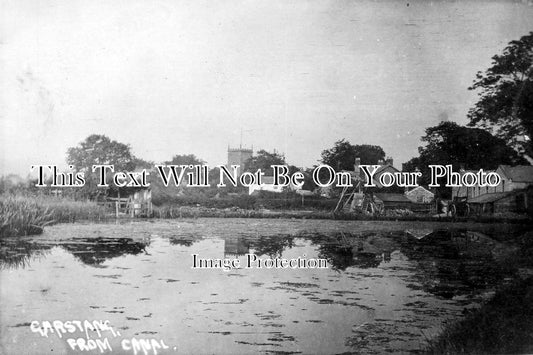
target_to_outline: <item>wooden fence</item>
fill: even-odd
[[[131,197],[126,198],[108,198],[104,201],[98,202],[98,205],[104,206],[107,210],[114,211],[116,217],[119,218],[120,216],[139,217],[148,217],[152,216],[153,212],[153,207],[151,201],[136,201]]]

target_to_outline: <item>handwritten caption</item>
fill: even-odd
[[[61,339],[65,339],[70,348],[75,351],[92,351],[97,350],[101,353],[114,351],[108,339],[121,338],[121,333],[110,325],[109,321],[95,320],[91,321],[87,320],[73,320],[67,321],[55,320],[53,321],[32,321],[30,324],[31,331],[47,338],[52,334]],[[130,351],[135,355],[143,353],[145,355],[157,355],[158,351],[169,349],[163,340],[151,338],[148,339],[144,338],[139,339],[135,338],[126,338],[120,340],[120,346],[123,351]]]

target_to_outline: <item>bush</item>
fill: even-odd
[[[278,193],[266,191],[260,191],[256,194],[252,195],[245,193],[238,194],[234,193],[226,194],[223,190],[218,193],[214,190],[207,190],[203,191],[190,191],[179,196],[167,194],[159,194],[153,197],[153,202],[155,206],[166,206],[170,205],[179,206],[202,206],[202,207],[223,209],[237,207],[243,209],[299,210],[304,209],[311,209],[331,211],[334,209],[338,201],[337,199],[325,199],[319,196],[306,196],[302,202],[302,196],[292,192],[288,192]]]

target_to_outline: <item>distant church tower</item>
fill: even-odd
[[[245,162],[253,156],[253,147],[252,149],[242,148],[242,145],[238,148],[230,148],[228,145],[228,154],[227,167],[231,169],[231,165],[238,165],[242,168],[238,170],[240,172],[244,166]]]

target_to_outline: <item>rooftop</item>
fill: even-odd
[[[379,199],[384,202],[402,202],[411,203],[411,199],[410,201],[405,195],[398,193],[376,193],[373,195]]]
[[[500,165],[501,170],[502,170],[506,177],[510,179],[515,182],[524,182],[533,183],[533,166],[523,165],[514,166],[504,165]]]
[[[505,192],[489,193],[480,195],[475,197],[468,200],[468,203],[480,204],[487,203],[491,203],[499,200],[508,196],[516,194],[516,191],[508,191],[510,192]]]

